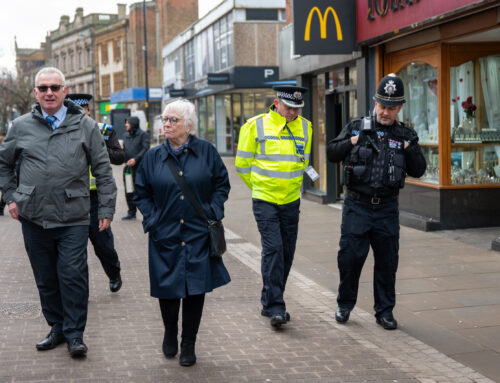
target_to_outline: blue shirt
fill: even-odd
[[[56,129],[57,129],[64,120],[66,116],[67,112],[67,107],[63,105],[53,116],[57,118],[56,119],[53,124],[55,130]],[[50,116],[42,109],[44,108],[39,108],[42,110],[42,114],[44,119],[48,116]]]

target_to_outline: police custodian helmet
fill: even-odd
[[[273,89],[277,91],[277,97],[287,106],[291,108],[302,108],[304,105],[303,95],[307,90],[307,88],[296,86],[273,86]]]
[[[405,103],[404,90],[404,85],[402,79],[393,73],[391,73],[383,78],[380,82],[378,86],[377,91],[373,99],[384,106],[397,106]]]
[[[88,94],[78,93],[74,93],[72,94],[68,94],[67,97],[68,98],[78,105],[82,106],[87,106],[89,105],[89,101],[92,99],[92,95]]]

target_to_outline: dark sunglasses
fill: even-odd
[[[43,93],[47,92],[49,88],[53,92],[57,92],[63,87],[65,86],[61,85],[49,85],[51,86],[44,85],[40,85],[42,86],[37,86],[38,91]]]

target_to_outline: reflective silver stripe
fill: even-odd
[[[304,157],[306,161],[309,161],[310,157],[310,153],[305,153]]]
[[[254,157],[254,153],[252,152],[244,151],[240,150],[237,150],[237,157],[245,158],[249,159]]]
[[[303,169],[291,172],[284,172],[261,169],[255,165],[252,165],[251,170],[253,172],[257,174],[273,178],[286,179],[291,179],[302,176],[304,171]]]
[[[308,125],[307,121],[303,120],[302,121],[303,133],[305,144],[306,145],[307,145],[308,139]],[[305,151],[305,148],[304,149]]]
[[[265,144],[264,127],[263,118],[261,117],[256,120],[257,132],[258,136],[258,140],[260,143],[261,154],[265,154]]]
[[[256,153],[255,158],[259,160],[272,161],[296,162],[300,163],[301,161],[300,157],[299,157],[295,155],[280,155],[282,154],[268,155],[257,154]]]
[[[251,168],[249,167],[241,168],[243,167],[236,167],[236,171],[239,173],[243,174],[247,174],[251,172]]]

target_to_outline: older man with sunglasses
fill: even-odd
[[[114,215],[116,195],[116,188],[105,144],[96,122],[86,115],[82,109],[71,101],[65,99],[67,92],[64,74],[56,68],[45,67],[36,74],[34,92],[37,102],[33,107],[32,111],[14,120],[0,151],[0,187],[3,191],[10,215],[21,222],[25,246],[39,292],[43,314],[51,329],[48,335],[35,346],[40,351],[49,350],[66,341],[71,357],[84,356],[88,349],[82,339],[87,317],[88,293],[87,240],[90,220],[89,165],[98,187],[99,211],[99,231],[107,230]],[[18,162],[18,186],[14,171]]]

